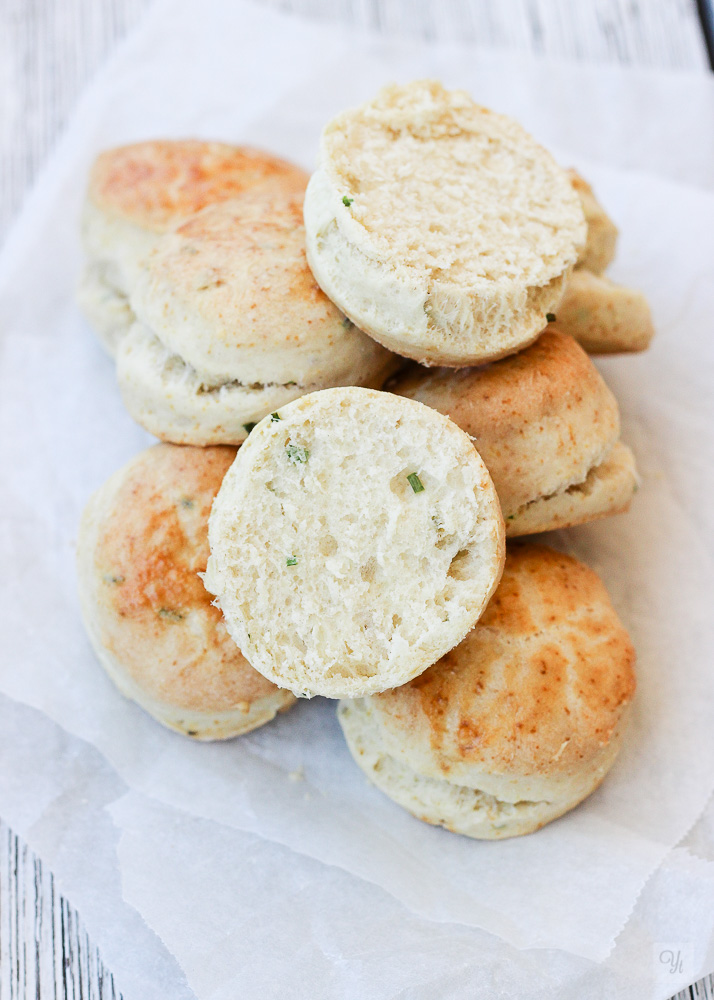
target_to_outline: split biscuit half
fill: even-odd
[[[595,790],[613,764],[620,749],[635,685],[633,646],[596,574],[577,560],[539,545],[516,543],[509,548],[502,580],[483,617],[462,643],[416,679],[390,692],[339,703],[338,716],[353,758],[373,784],[417,818],[475,839],[499,839],[530,833],[565,814]]]
[[[585,242],[586,226],[580,199],[566,171],[516,122],[478,105],[464,91],[448,91],[435,81],[419,81],[407,85],[386,87],[368,104],[340,113],[323,130],[318,167],[309,182],[305,204],[308,261],[322,289],[359,327],[394,352],[425,364],[461,367],[499,358],[528,346],[547,324],[547,314],[557,309],[566,281]]]
[[[80,600],[86,630],[102,666],[121,692],[165,726],[200,740],[226,739],[260,727],[293,704],[294,696],[269,682],[249,665],[228,633],[201,579],[208,557],[208,519],[210,508],[224,475],[235,457],[235,448],[194,448],[161,444],[145,450],[116,473],[92,497],[83,515],[78,542],[78,575]]]
[[[351,697],[392,688],[418,675],[464,637],[478,619],[500,579],[504,555],[504,524],[491,479],[468,436],[447,418],[415,401],[357,387],[323,390],[290,403],[259,423],[239,452],[214,502],[209,525],[210,556],[205,582],[220,604],[228,629],[252,665],[271,680],[301,696]]]

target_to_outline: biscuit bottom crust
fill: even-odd
[[[420,820],[475,839],[504,839],[534,832],[574,808],[599,786],[613,762],[620,748],[620,735],[613,735],[606,753],[599,760],[597,768],[584,775],[575,795],[535,801],[528,800],[506,801],[475,788],[420,774],[385,750],[377,724],[362,701],[341,701],[338,708],[338,718],[351,753],[355,761],[371,782],[390,798]]]
[[[296,701],[290,692],[279,689],[268,695],[223,711],[211,712],[189,709],[162,701],[150,695],[132,678],[128,672],[100,643],[87,622],[89,635],[98,659],[112,681],[123,695],[136,703],[157,721],[166,727],[200,741],[212,741],[230,739],[244,734],[269,722],[280,712],[287,711]]]
[[[268,414],[309,392],[319,390],[323,386],[292,383],[281,384],[272,382],[245,384],[237,380],[208,386],[199,374],[181,358],[167,349],[149,329],[137,321],[120,343],[117,354],[117,377],[125,406],[135,420],[159,439],[173,443],[203,446],[218,444],[239,445],[246,439],[252,426]],[[372,372],[367,371],[362,381],[369,386],[379,387],[395,363],[391,356],[386,355]],[[347,377],[360,378],[355,371]]]
[[[107,352],[111,357],[115,357],[120,340],[129,330],[134,321],[134,317],[127,295],[109,277],[110,266],[106,262],[92,261],[86,265],[77,290],[77,302],[82,312]]]
[[[642,292],[616,283],[604,276],[582,269],[573,272],[557,310],[558,323],[561,329],[573,336],[588,353],[598,355],[628,352],[639,352],[647,349],[655,333],[650,307],[646,298]]]
[[[602,462],[590,470],[585,480],[549,497],[541,497],[526,504],[513,513],[506,516],[506,537],[514,537],[572,526],[608,516],[626,512],[637,487],[637,474],[633,452],[624,443],[617,442]]]

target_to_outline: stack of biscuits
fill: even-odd
[[[303,696],[338,699],[338,715],[351,755],[370,781],[415,817],[470,837],[495,839],[530,833],[575,807],[601,783],[620,749],[635,686],[633,647],[598,576],[578,560],[524,537],[625,512],[638,485],[635,458],[621,438],[618,404],[588,354],[644,350],[654,333],[646,300],[602,275],[615,253],[617,230],[582,177],[561,167],[519,124],[429,80],[384,88],[373,101],[339,115],[323,129],[318,168],[312,176],[270,154],[209,141],[150,141],[102,153],[92,169],[83,225],[87,262],[78,297],[85,314],[115,362],[126,409],[161,442],[137,456],[90,499],[79,532],[78,576],[84,623],[98,658],[117,687],[163,724],[197,740],[227,739],[262,726]]]

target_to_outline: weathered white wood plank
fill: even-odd
[[[97,950],[92,944],[77,912],[57,891],[53,875],[20,838],[0,820],[0,1000],[122,1000],[112,975],[104,966]]]
[[[708,63],[694,0],[497,0],[365,0],[263,0],[270,7],[327,20],[349,22],[380,33],[431,40],[458,40],[492,46],[502,46],[555,57],[653,67],[707,71]]]
[[[25,0],[0,0],[0,240],[19,207],[26,191],[51,149],[82,89],[117,43],[137,21],[151,0],[73,0],[29,2]]]
[[[340,0],[261,0],[268,6],[325,20],[342,21],[392,36],[472,42],[580,61],[707,71],[708,66],[695,0],[497,0]],[[121,37],[136,23],[151,0],[73,0],[29,2],[25,0],[0,0],[0,239],[17,212],[26,191],[49,152],[81,90]]]

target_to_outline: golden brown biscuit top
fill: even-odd
[[[301,194],[288,194],[262,188],[206,208],[161,238],[145,261],[145,273],[136,286],[133,302],[138,316],[163,339],[167,346],[204,375],[218,382],[239,373],[243,383],[254,380],[244,373],[271,371],[271,381],[282,384],[292,381],[302,385],[320,363],[335,365],[335,350],[343,341],[347,348],[355,336],[350,324],[318,286],[306,261]],[[305,348],[302,360],[295,352]]]
[[[592,467],[600,463],[619,436],[619,413],[616,400],[584,350],[570,337],[551,324],[533,345],[519,353],[487,365],[457,370],[439,368],[427,371],[412,365],[385,385],[386,389],[418,400],[441,411],[470,434],[494,481],[505,516],[512,514],[523,505],[583,481]]]
[[[496,427],[501,437],[516,431],[522,426],[562,410],[576,408],[590,393],[601,394],[603,383],[597,371],[586,354],[573,338],[550,325],[532,345],[519,353],[486,365],[455,370],[441,368],[426,370],[412,365],[386,387],[392,390],[419,400],[440,410],[467,432],[477,438],[487,433],[489,427]]]
[[[207,532],[211,504],[237,451],[234,447],[220,446],[204,448],[159,444],[142,453],[129,467],[108,508],[103,509],[94,563],[97,575],[98,621],[104,645],[151,696],[196,711],[224,711],[274,693],[274,685],[254,671],[227,633],[220,614],[198,574],[205,570],[209,552]]]
[[[255,187],[268,186],[287,192],[304,192],[308,176],[303,170],[273,155],[247,147],[235,147],[221,143],[190,140],[161,140],[144,142],[108,150],[98,156],[90,174],[89,197],[95,206],[109,214],[121,217],[149,230],[160,232],[210,204],[231,198]]]
[[[416,768],[422,772],[424,762],[444,774],[465,765],[476,765],[492,773],[516,776],[575,772],[607,744],[635,690],[634,649],[611,604],[604,586],[594,572],[573,558],[538,544],[509,544],[503,578],[483,616],[464,641],[416,679],[398,689],[372,697],[373,706],[388,739],[408,744],[422,759]]]
[[[301,193],[294,195],[275,194],[264,190],[245,193],[241,198],[209,207],[178,227],[165,254],[158,250],[154,273],[175,285],[179,296],[198,290],[210,291],[212,304],[224,315],[228,311],[247,312],[243,319],[249,326],[255,324],[263,309],[267,291],[279,310],[284,310],[287,303],[300,303],[309,309],[316,309],[342,326],[343,316],[320,289],[307,264],[302,209],[303,198]],[[292,338],[298,341],[301,332],[293,329]],[[202,290],[202,283],[210,286]]]

